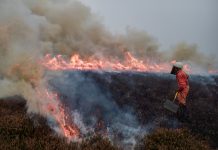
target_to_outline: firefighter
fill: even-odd
[[[179,109],[177,113],[179,120],[184,121],[188,121],[189,119],[188,112],[186,104],[186,98],[188,94],[189,90],[189,84],[188,80],[189,78],[188,74],[184,71],[183,70],[183,64],[180,62],[176,62],[173,66],[175,69],[175,73],[178,86],[178,91],[177,100],[179,104]]]

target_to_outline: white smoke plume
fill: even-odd
[[[184,42],[182,42],[173,47],[167,55],[168,59],[180,61],[183,61],[191,63],[195,68],[205,68],[209,69],[218,68],[218,63],[216,54],[206,54],[199,51],[197,45],[195,44],[188,44]]]
[[[126,35],[114,36],[102,25],[99,18],[92,14],[90,8],[86,7],[80,2],[76,0],[54,1],[56,0],[13,0],[9,1],[5,0],[1,0],[0,3],[0,73],[2,77],[0,84],[4,88],[5,94],[2,89],[0,97],[9,96],[14,94],[24,96],[31,103],[37,103],[37,97],[34,99],[35,94],[34,93],[36,87],[45,87],[43,79],[44,73],[44,69],[40,66],[38,62],[46,53],[66,55],[70,57],[72,54],[77,53],[84,57],[90,56],[101,57],[105,56],[122,58],[123,51],[119,49],[124,48],[124,47],[138,55],[154,55],[157,51],[157,43],[148,35],[132,29],[129,29]],[[139,49],[138,53],[136,53],[135,49]]]
[[[112,58],[123,58],[123,49],[131,52],[136,56],[145,59],[149,57],[151,59],[161,60],[165,57],[160,53],[157,41],[145,32],[136,30],[132,28],[128,28],[126,34],[122,35],[112,35],[104,26],[98,16],[92,14],[90,9],[77,0],[66,0],[62,1],[50,0],[13,0],[9,1],[5,0],[1,0],[0,3],[0,64],[0,73],[11,78],[25,78],[28,82],[32,76],[37,79],[41,78],[43,72],[37,64],[37,61],[47,53],[67,55],[69,57],[73,54],[78,53],[84,57],[91,57],[89,56]],[[179,45],[173,52],[164,52],[169,54],[167,58],[169,60],[175,59],[190,60],[195,62],[200,65],[208,67],[208,63],[214,64],[211,61],[211,57],[204,56],[198,52],[196,48],[189,48]],[[198,59],[199,57],[204,59]]]
[[[55,0],[0,0],[0,89],[1,87],[0,98],[10,96],[19,95],[23,97],[27,100],[28,112],[39,113],[46,116],[47,115],[43,108],[47,101],[40,97],[38,93],[40,91],[47,90],[47,80],[45,71],[38,62],[45,54],[49,53],[54,55],[59,54],[65,55],[69,57],[73,54],[78,53],[84,58],[92,56],[93,57],[113,58],[122,59],[123,57],[123,51],[127,50],[131,52],[136,56],[144,59],[149,58],[160,60],[166,58],[163,54],[159,52],[159,47],[157,41],[145,32],[139,31],[132,28],[127,29],[126,35],[114,35],[105,28],[98,16],[94,15],[91,11],[91,9],[76,0],[63,0],[59,1]],[[200,55],[195,49],[193,55],[185,55],[188,60],[199,62],[198,56],[205,58],[198,63],[201,65],[208,64],[209,57]],[[169,59],[176,58],[180,59],[181,58],[176,56],[183,56],[177,50],[170,53]],[[102,104],[102,106],[108,109],[112,109],[106,106]],[[86,97],[82,94],[81,98]],[[57,105],[54,100],[54,105]]]

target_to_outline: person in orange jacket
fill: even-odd
[[[177,113],[177,114],[179,118],[179,119],[183,121],[188,119],[188,113],[186,105],[186,98],[189,92],[189,84],[188,80],[189,78],[188,74],[184,71],[183,70],[183,64],[181,62],[177,62],[173,65],[175,69],[175,71],[174,69],[176,75],[177,85],[178,83],[178,88],[177,93],[178,91],[177,100],[178,102],[180,107]]]

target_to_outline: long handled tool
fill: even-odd
[[[176,97],[177,99],[178,92],[176,92],[175,96],[173,101],[169,100],[166,100],[164,103],[164,108],[165,108],[170,111],[176,113],[178,110],[179,106],[176,104],[175,103]]]

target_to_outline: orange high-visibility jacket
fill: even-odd
[[[179,87],[178,91],[181,91],[187,88],[189,85],[188,79],[189,77],[183,70],[179,70],[176,75],[177,82],[178,84],[178,89]]]
[[[188,94],[189,90],[189,85],[188,80],[189,76],[183,71],[181,70],[177,72],[176,77],[178,84],[178,91],[177,100],[178,100],[180,104],[186,105],[186,98]]]

